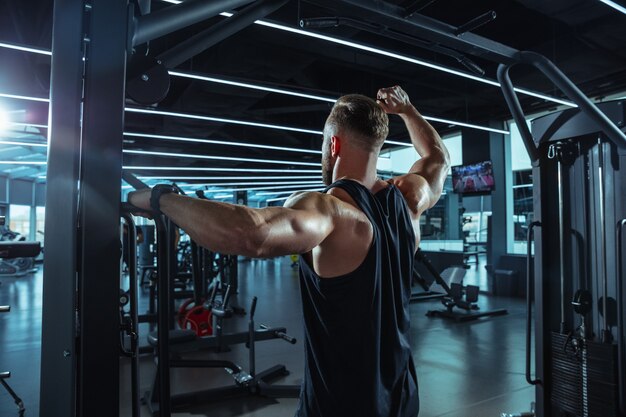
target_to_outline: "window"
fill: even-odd
[[[533,194],[532,171],[531,163],[520,133],[515,122],[509,122],[511,134],[510,136],[511,144],[511,163],[513,174],[512,199],[513,205],[513,221],[508,223],[508,246],[509,252],[519,254],[525,254],[527,249],[526,239],[528,226],[533,220]],[[530,129],[530,123],[528,120],[527,123]]]
[[[36,206],[36,223],[35,240],[43,241],[45,230],[45,206]]]
[[[11,204],[9,210],[10,221],[9,228],[14,232],[18,233],[27,239],[29,239],[31,226],[30,217],[31,207],[27,205],[19,205]]]

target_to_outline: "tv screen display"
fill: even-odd
[[[494,181],[491,161],[485,161],[469,165],[453,166],[452,169],[452,175],[453,191],[462,194],[486,194],[494,190]]]

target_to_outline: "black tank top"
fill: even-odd
[[[408,208],[400,191],[394,186],[389,186],[373,195],[366,187],[352,180],[340,180],[327,187],[324,193],[335,186],[345,190],[369,219],[373,227],[373,242],[363,263],[351,273],[331,279],[320,278],[304,258],[300,258],[300,275],[305,331],[305,373],[296,417],[416,417],[419,410],[419,404],[416,374],[411,354],[409,335],[409,303],[415,242],[415,237]]]

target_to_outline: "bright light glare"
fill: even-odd
[[[0,108],[0,132],[3,132],[9,129],[10,122],[7,113],[3,110],[5,109]]]
[[[603,3],[621,12],[622,13],[626,14],[626,7],[622,6],[618,4],[613,1],[609,0],[599,0]]]

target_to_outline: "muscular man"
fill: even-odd
[[[188,233],[200,245],[215,251],[252,257],[271,257],[300,253],[300,271],[305,330],[305,372],[297,417],[415,417],[419,410],[417,380],[409,343],[409,296],[414,253],[419,242],[419,216],[439,199],[449,166],[449,156],[439,136],[411,104],[406,93],[398,86],[379,90],[376,101],[360,95],[349,95],[340,98],[331,111],[324,128],[322,164],[324,181],[329,186],[324,193],[310,192],[293,195],[283,207],[253,208],[190,198],[174,194],[156,195],[160,210]],[[414,146],[421,157],[411,168],[410,173],[384,181],[377,177],[376,165],[379,152],[388,133],[388,114],[397,114],[404,120]],[[150,209],[150,190],[130,194],[130,203],[146,210]]]

